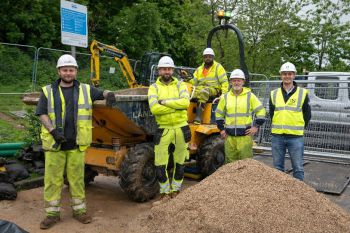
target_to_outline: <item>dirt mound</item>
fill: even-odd
[[[231,232],[285,232],[343,232],[350,232],[350,215],[310,187],[286,174],[280,172],[252,159],[247,159],[223,166],[215,173],[196,185],[187,189],[175,198],[161,205],[154,207],[143,225],[148,232]]]

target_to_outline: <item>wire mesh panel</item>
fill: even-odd
[[[179,80],[183,80],[185,77],[191,79],[193,78],[193,73],[195,72],[195,68],[180,66],[176,66],[174,70],[173,76],[175,77]],[[158,76],[158,72],[157,67],[156,65],[153,65],[151,69],[151,73],[149,77],[149,83],[152,84],[155,82]]]
[[[18,111],[24,109],[25,107],[21,100],[21,95],[26,92],[30,92],[32,89],[32,80],[34,68],[34,64],[36,52],[36,48],[32,46],[21,45],[4,43],[0,43],[0,79],[1,83],[0,88],[0,112],[8,113],[12,111]]]
[[[305,131],[305,149],[311,151],[317,151],[322,152],[343,154],[350,158],[350,101],[349,97],[350,73],[348,74],[341,74],[336,76],[327,74],[322,74],[315,76],[309,76],[307,81],[297,81],[299,86],[304,86],[308,91],[312,115],[311,121]],[[261,129],[257,138],[261,145],[270,146],[271,142],[271,121],[268,113],[267,121]],[[259,92],[259,88],[266,88],[268,92],[269,92],[278,87],[280,83],[276,81],[269,81],[264,85],[260,85],[257,83],[252,82],[253,90]],[[268,112],[268,97],[265,97],[264,102]]]
[[[0,89],[0,93],[11,93],[15,92],[18,93],[32,90],[31,89],[31,85],[33,73],[34,64],[36,52],[36,48],[32,46],[14,44],[4,43],[0,43],[0,78],[1,82]]]
[[[7,142],[23,141],[26,134],[24,127],[25,122],[22,118],[26,112],[27,109],[33,109],[33,107],[27,106],[21,100],[23,93],[32,91],[32,80],[34,68],[36,52],[36,48],[32,46],[4,43],[0,43],[0,79],[1,83],[0,88],[0,143]]]
[[[35,80],[35,87],[36,91],[40,91],[41,87],[53,82],[55,80],[59,78],[57,73],[56,64],[59,57],[64,54],[70,54],[70,51],[59,50],[47,48],[39,48],[38,50],[36,71]],[[124,77],[119,66],[118,62],[115,61],[113,57],[107,56],[100,56],[100,83],[99,87],[105,89],[115,90],[127,87],[127,82]],[[83,83],[90,83],[91,71],[90,69],[91,65],[91,54],[76,52],[76,59],[79,67],[78,68],[77,80]]]

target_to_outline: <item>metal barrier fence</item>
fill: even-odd
[[[346,73],[334,75],[334,73],[326,73],[322,75],[312,76],[302,75],[297,77],[298,84],[309,90],[310,103],[312,110],[312,119],[305,132],[305,144],[306,150],[331,153],[336,153],[350,158],[350,74]],[[22,103],[20,97],[24,92],[39,91],[41,86],[45,85],[57,78],[56,64],[58,57],[65,53],[70,53],[70,51],[59,50],[47,48],[36,48],[32,46],[4,43],[0,43],[0,112],[15,112],[24,110],[29,108]],[[117,63],[111,57],[105,56],[101,56],[101,88],[108,89],[126,87],[126,83]],[[280,86],[280,81],[268,81],[278,79],[278,76],[267,77],[260,74],[251,74],[251,79],[250,86],[252,90],[262,101],[264,106],[268,109],[270,91]],[[79,65],[78,80],[88,83],[90,82],[90,54],[77,52],[77,60]],[[271,140],[271,123],[269,117],[267,121],[256,136],[256,140],[263,146],[270,146]],[[195,69],[188,67],[182,67],[180,66],[175,68],[175,76],[181,79],[180,70],[186,70],[192,77]],[[149,80],[152,84],[157,76],[157,69],[154,65]],[[136,60],[129,59],[135,71],[139,64]]]
[[[59,57],[64,54],[70,53],[71,51],[48,48],[29,46],[25,45],[5,43],[0,43],[0,79],[3,83],[0,87],[0,94],[5,94],[14,93],[21,94],[25,92],[38,91],[44,85],[53,81],[57,78],[56,62]],[[102,87],[117,88],[126,87],[123,77],[118,64],[112,57],[106,56],[100,56],[101,80]],[[76,57],[79,67],[78,78],[81,82],[90,83],[90,59],[91,55],[88,53],[84,53],[76,52]],[[128,59],[135,72],[135,70],[139,61],[132,59]]]
[[[48,48],[37,48],[33,46],[5,43],[0,43],[0,79],[1,83],[0,88],[0,142],[11,142],[20,138],[25,139],[25,132],[20,130],[23,129],[22,123],[27,123],[23,120],[19,120],[16,116],[23,117],[27,110],[35,110],[35,106],[28,106],[23,103],[21,98],[24,93],[36,91],[40,91],[41,87],[50,83],[58,78],[56,66],[57,59],[64,54],[70,53],[71,51],[60,50]],[[111,57],[105,56],[100,56],[100,68],[101,88],[106,89],[113,90],[127,87],[127,84],[117,62]],[[79,66],[78,75],[78,80],[86,83],[90,83],[90,54],[76,52],[76,58]],[[134,69],[137,67],[137,61],[132,59],[128,59]],[[17,127],[19,130],[12,130]]]
[[[34,74],[34,66],[37,49],[33,46],[5,43],[0,43],[0,83],[1,81],[0,90],[0,117],[1,121],[0,142],[8,142],[17,137],[23,132],[17,131],[13,132],[13,128],[21,129],[24,127],[13,119],[13,114],[23,115],[29,107],[24,105],[20,98],[24,93],[32,91],[32,78]]]
[[[41,86],[46,85],[51,82],[58,78],[57,74],[56,65],[57,60],[61,55],[66,54],[71,52],[69,51],[46,48],[39,48],[37,54],[36,65],[35,69],[36,71],[33,82],[34,90],[38,90]],[[113,90],[127,87],[127,84],[117,62],[115,61],[113,57],[107,56],[100,56],[100,87],[104,89],[108,89]],[[91,54],[86,53],[82,53],[76,52],[76,59],[79,66],[77,80],[84,83],[90,83],[91,68]],[[129,59],[130,63],[134,68],[136,65],[136,60]]]
[[[195,72],[195,68],[188,67],[182,66],[175,66],[174,72],[173,76],[174,76],[180,80],[181,78],[182,80],[181,71],[186,71],[189,76],[192,77],[193,77],[193,73]],[[155,82],[158,76],[158,74],[157,65],[153,65],[151,69],[151,74],[149,78],[149,83],[151,84]]]
[[[350,73],[346,75],[340,75],[334,76],[326,75],[310,76],[308,80],[303,80],[297,81],[298,85],[304,87],[308,90],[312,115],[311,121],[305,131],[305,150],[323,153],[342,155],[345,158],[350,158]],[[251,84],[251,89],[262,101],[268,112],[269,110],[269,93],[280,86],[280,81],[253,81]],[[257,135],[256,139],[261,146],[270,146],[271,142],[271,121],[268,113],[266,122]]]

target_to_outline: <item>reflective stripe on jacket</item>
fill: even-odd
[[[90,85],[84,84],[80,84],[79,87],[78,105],[77,114],[77,135],[76,142],[79,147],[81,151],[85,150],[90,144],[92,141],[92,102],[90,94]],[[42,88],[43,92],[47,99],[47,103],[48,115],[51,121],[54,129],[56,125],[56,118],[54,110],[54,98],[51,84]],[[56,151],[60,148],[54,149],[55,140],[45,127],[42,124],[41,131],[42,146],[44,150]],[[65,109],[65,100],[61,89],[59,85],[59,92],[61,101],[62,109],[62,125],[64,129],[64,121],[66,112]]]
[[[274,134],[285,134],[298,135],[302,136],[304,134],[304,130],[305,124],[303,116],[302,108],[305,98],[307,94],[307,90],[303,88],[297,87],[297,89],[294,94],[290,97],[286,103],[285,103],[283,95],[281,88],[276,89],[271,92],[271,98],[272,102],[275,106],[274,114],[272,121],[271,132]]]
[[[198,67],[194,73],[194,76],[192,84],[196,86],[212,86],[219,90],[221,90],[221,93],[224,94],[228,92],[228,89],[229,85],[228,80],[225,69],[224,70],[223,66],[215,61],[213,61],[213,65],[210,68],[206,76],[203,76],[204,63],[199,67]]]
[[[237,96],[231,91],[222,96],[220,100],[217,107],[215,115],[217,120],[225,120],[225,129],[228,134],[234,136],[241,136],[245,135],[245,129],[252,127],[252,114],[256,114],[256,121],[259,119],[263,121],[265,120],[266,111],[259,99],[253,94],[249,88],[243,87],[243,91]]]
[[[148,100],[150,109],[152,113],[155,117],[158,124],[160,128],[174,128],[181,127],[187,125],[187,109],[189,106],[189,96],[187,86],[184,82],[179,81],[173,77],[173,81],[167,85],[161,82],[159,77],[156,82],[149,87],[148,94]],[[160,100],[165,100],[165,104],[163,106],[157,102]]]

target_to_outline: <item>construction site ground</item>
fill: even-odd
[[[83,225],[72,218],[72,213],[69,204],[69,191],[66,185],[62,192],[63,197],[62,201],[61,222],[45,232],[133,232],[142,232],[141,226],[141,222],[150,212],[152,205],[152,201],[144,203],[136,203],[128,199],[126,195],[119,186],[118,182],[118,178],[114,177],[99,176],[95,178],[95,181],[86,188],[86,192],[89,212],[93,218],[93,222],[87,225]],[[41,232],[38,225],[44,216],[43,207],[43,187],[28,190],[20,191],[15,201],[0,201],[0,219],[13,222],[29,232]],[[350,207],[350,189],[348,186],[341,195],[326,195],[329,199],[342,207],[349,213]],[[260,161],[264,160],[265,164],[271,165],[271,157],[266,157],[256,156],[255,158]],[[184,189],[194,185],[199,181],[195,181],[186,179],[184,182]],[[309,175],[308,168],[306,164],[305,169],[306,180]]]

